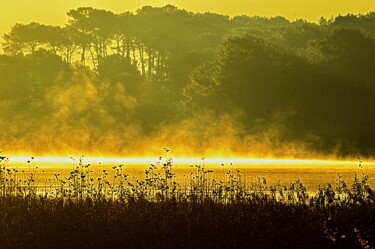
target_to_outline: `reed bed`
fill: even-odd
[[[8,167],[6,159],[2,159],[0,173],[0,248],[302,248],[375,248],[375,195],[369,184],[370,179],[359,163],[359,171],[354,175],[352,182],[346,184],[339,173],[335,184],[320,185],[315,193],[308,192],[302,182],[298,179],[287,186],[277,184],[269,185],[264,177],[258,177],[252,182],[245,183],[240,170],[232,169],[226,173],[224,179],[216,180],[211,176],[213,172],[200,165],[191,165],[191,172],[183,177],[184,181],[177,181],[172,159],[162,159],[157,163],[150,166],[141,179],[127,174],[123,165],[113,166],[111,172],[103,169],[99,175],[94,174],[89,165],[81,157],[74,166],[71,172],[66,175],[55,174],[53,178],[45,180],[43,184],[38,180],[43,172],[33,165],[26,172]]]

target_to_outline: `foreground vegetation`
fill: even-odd
[[[113,167],[113,173],[103,170],[101,175],[95,177],[89,166],[80,159],[68,176],[55,175],[55,179],[46,180],[50,186],[37,184],[38,171],[34,167],[27,173],[8,167],[6,161],[2,161],[0,176],[0,248],[373,248],[375,244],[373,236],[375,231],[375,196],[369,184],[369,176],[361,169],[355,175],[351,184],[347,185],[339,174],[334,185],[328,184],[320,186],[316,193],[308,193],[299,179],[289,185],[291,186],[268,185],[265,178],[259,177],[252,183],[244,184],[240,171],[228,172],[223,180],[215,180],[208,176],[213,172],[198,165],[192,167],[190,174],[186,176],[187,182],[176,181],[171,158],[150,166],[141,180],[124,173],[121,165]]]

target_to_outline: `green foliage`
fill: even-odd
[[[258,140],[277,135],[276,142],[282,144],[305,144],[305,149],[326,153],[334,153],[342,156],[359,153],[373,156],[375,148],[374,138],[375,106],[370,104],[374,97],[374,72],[375,44],[373,30],[374,14],[338,16],[329,20],[321,19],[319,25],[302,20],[290,21],[282,17],[267,18],[242,16],[230,17],[213,13],[195,13],[167,5],[162,7],[145,6],[134,13],[119,13],[88,7],[82,7],[68,12],[68,24],[64,27],[45,25],[34,22],[27,24],[15,24],[3,38],[4,55],[0,55],[0,106],[8,114],[15,113],[1,123],[5,143],[12,143],[29,133],[23,140],[31,141],[42,132],[53,138],[54,132],[28,129],[20,124],[20,120],[28,120],[36,126],[43,127],[42,122],[52,122],[60,134],[65,133],[88,131],[84,136],[93,137],[103,133],[100,139],[105,140],[114,134],[108,135],[108,130],[124,134],[126,129],[137,130],[133,136],[155,134],[207,112],[214,113],[218,119],[223,116],[231,116],[238,125],[238,140],[254,135]],[[66,128],[58,118],[74,123],[77,128]],[[92,101],[91,108],[81,101],[77,99]],[[35,147],[22,143],[24,147],[35,151]],[[72,109],[63,110],[63,102]],[[71,105],[75,98],[80,105]]]
[[[98,74],[103,80],[107,80],[115,83],[119,82],[132,84],[136,84],[140,79],[139,71],[137,69],[134,65],[132,65],[129,58],[125,58],[117,55],[109,55],[98,67]]]
[[[217,110],[230,112],[238,109],[242,111],[242,120],[249,130],[255,129],[257,123],[281,122],[274,117],[285,116],[286,130],[281,140],[302,140],[315,144],[315,149],[326,151],[334,149],[335,145],[341,144],[340,153],[352,153],[356,150],[362,150],[365,154],[374,149],[372,143],[357,139],[373,133],[369,127],[372,122],[374,110],[369,104],[374,97],[373,92],[367,90],[373,88],[373,84],[367,81],[374,78],[368,67],[375,64],[371,61],[374,41],[357,30],[336,30],[324,40],[314,43],[315,50],[320,52],[319,62],[309,62],[309,59],[296,54],[289,50],[269,43],[263,39],[250,36],[239,37],[230,39],[222,45],[218,51],[216,59],[197,68],[191,75],[191,82],[185,89],[193,105],[205,105]],[[322,139],[320,145],[310,139],[312,134]],[[352,148],[344,148],[350,144],[344,145],[350,141]],[[362,46],[351,44],[354,40]],[[350,127],[345,125],[350,123]],[[340,127],[335,126],[340,123]]]

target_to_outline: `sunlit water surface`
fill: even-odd
[[[291,182],[301,179],[302,183],[306,186],[308,191],[316,191],[320,183],[322,185],[329,183],[334,184],[338,174],[342,175],[344,181],[350,183],[353,179],[355,173],[359,174],[366,173],[370,176],[369,184],[375,186],[375,162],[343,161],[317,160],[288,160],[266,159],[205,158],[198,159],[184,158],[173,158],[172,172],[176,174],[176,180],[183,184],[189,183],[191,173],[196,173],[197,169],[196,165],[201,165],[206,170],[214,171],[206,176],[211,179],[224,180],[228,171],[235,172],[240,171],[243,179],[244,183],[249,184],[256,181],[257,177],[265,177],[269,185],[277,184],[278,182],[282,185],[289,186]],[[55,174],[59,174],[63,177],[68,177],[70,171],[80,168],[80,158],[50,157],[10,157],[6,165],[7,168],[16,168],[20,174],[26,177],[30,173],[34,173],[38,184],[45,185],[48,179],[53,179]],[[122,165],[123,172],[129,174],[131,180],[135,178],[142,180],[145,176],[145,170],[149,169],[151,164],[157,165],[160,170],[165,159],[151,158],[92,158],[82,157],[82,165],[90,165],[89,169],[93,172],[92,177],[98,177],[105,169],[109,174],[109,180],[113,176],[114,170],[112,167]]]

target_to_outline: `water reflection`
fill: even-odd
[[[367,172],[370,178],[369,184],[374,186],[375,166],[375,162],[363,162],[361,169],[358,161],[352,161],[314,160],[288,160],[266,159],[208,158],[174,158],[171,170],[176,174],[176,179],[182,184],[189,183],[189,175],[197,171],[196,165],[200,165],[210,171],[207,177],[218,180],[225,180],[228,172],[236,172],[237,170],[241,172],[243,181],[247,184],[255,182],[257,177],[261,176],[266,178],[269,185],[279,184],[288,186],[299,178],[306,187],[308,191],[315,191],[319,185],[329,183],[334,184],[338,173],[342,174],[342,179],[350,184],[355,173]],[[55,174],[59,174],[63,177],[67,177],[71,171],[81,167],[89,165],[93,177],[100,177],[104,169],[110,176],[114,174],[113,166],[123,165],[123,172],[142,181],[145,176],[145,170],[149,169],[151,164],[156,165],[160,171],[165,158],[115,158],[65,157],[11,157],[6,164],[6,168],[12,168],[17,169],[21,177],[26,179],[30,173],[34,174],[37,184],[41,185],[45,185],[48,179],[53,179]]]

